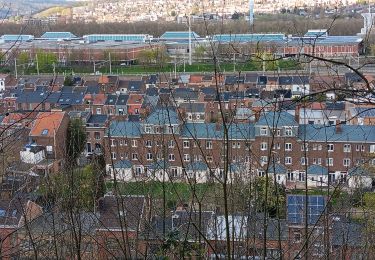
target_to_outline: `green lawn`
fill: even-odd
[[[138,182],[118,183],[118,187],[119,191],[122,195],[148,195],[156,199],[163,199],[163,194],[165,191],[166,200],[168,205],[172,206],[179,202],[187,202],[193,198],[194,190],[199,199],[214,196],[216,191],[220,190],[219,184],[196,184],[192,186],[186,183],[165,183],[153,181],[148,182]],[[113,191],[113,182],[106,182],[106,187],[107,191]]]

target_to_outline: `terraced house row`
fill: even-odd
[[[373,156],[375,152],[375,129],[369,125],[346,125],[338,121],[333,124],[299,124],[295,117],[287,112],[262,111],[258,120],[251,122],[231,122],[224,125],[220,123],[189,122],[181,119],[179,112],[172,107],[159,107],[142,121],[111,121],[105,136],[105,151],[107,158],[107,168],[112,177],[122,181],[134,181],[155,179],[165,181],[186,181],[190,179],[199,183],[213,181],[219,181],[224,177],[225,165],[228,165],[228,177],[232,180],[237,178],[247,180],[253,177],[268,174],[279,183],[289,187],[299,187],[307,182],[309,187],[324,187],[341,183],[353,187],[359,186],[370,188],[374,184],[368,169],[374,163]]]

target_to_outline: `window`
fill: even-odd
[[[267,149],[268,144],[266,142],[262,142],[261,145],[260,149],[263,151],[267,150],[268,148]]]
[[[317,150],[318,149],[318,145],[317,144],[313,144],[313,150]]]
[[[293,132],[291,128],[285,128],[285,136],[292,136],[293,134]]]
[[[151,153],[147,153],[146,158],[148,161],[154,160],[153,159],[153,154]]]
[[[136,153],[132,153],[132,160],[138,160],[138,154]]]
[[[260,134],[261,136],[265,136],[268,135],[268,131],[266,127],[262,127],[260,130]]]
[[[159,134],[160,132],[161,134],[161,127],[157,126],[154,128],[155,133]]]
[[[321,158],[317,158],[317,164],[320,165],[322,164],[322,162]]]
[[[375,153],[375,145],[370,145],[370,151],[368,152],[372,153]]]
[[[206,149],[212,149],[212,141],[206,141]]]
[[[351,152],[351,145],[349,144],[344,144],[343,151],[347,153]]]
[[[179,177],[178,169],[176,168],[171,168],[170,171],[171,177],[175,178]]]
[[[292,158],[290,157],[285,157],[285,164],[288,165],[292,164]]]
[[[298,232],[294,232],[293,237],[294,242],[298,243],[301,242],[301,233]]]
[[[143,170],[142,167],[138,166],[135,168],[135,176],[137,177],[141,176],[143,171],[141,170]]]
[[[116,153],[114,152],[111,153],[111,158],[115,160],[116,158]]]
[[[145,142],[145,146],[148,147],[152,147],[152,141],[150,140],[146,140]]]
[[[365,146],[363,145],[356,145],[356,151],[360,151],[364,152],[365,150]]]
[[[292,144],[290,143],[285,143],[285,151],[292,151]]]
[[[326,161],[326,166],[333,166],[333,158],[327,158]]]
[[[188,154],[184,154],[184,156],[183,157],[185,162],[189,162],[190,160],[190,155]]]
[[[132,147],[137,147],[137,140],[132,140]]]
[[[319,151],[322,150],[322,145],[320,144],[319,143],[318,148]]]
[[[123,108],[119,108],[118,111],[119,115],[124,115],[124,109]]]
[[[190,142],[186,140],[184,141],[183,142],[183,148],[189,148],[190,146]]]
[[[327,151],[329,152],[333,152],[334,150],[334,144],[327,144]]]
[[[135,107],[134,112],[137,116],[139,113],[139,109],[137,108],[136,109]]]
[[[211,155],[207,155],[209,156],[206,156],[206,161],[211,163],[213,161],[213,157]]]
[[[268,160],[268,157],[266,156],[261,156],[260,159],[260,163],[262,164],[266,164]]]
[[[301,165],[307,165],[308,163],[308,158],[305,157],[301,157]]]
[[[169,154],[168,158],[170,162],[171,161],[175,161],[175,155],[173,154]]]
[[[168,140],[168,147],[170,148],[174,148],[175,144],[174,146],[174,140]]]
[[[101,108],[96,108],[96,114],[101,115]]]
[[[308,144],[306,143],[304,144],[302,144],[301,147],[301,151],[308,151]]]
[[[41,133],[41,135],[45,136],[48,135],[49,130],[47,129],[43,129]]]
[[[352,161],[348,158],[344,158],[343,161],[343,166],[345,167],[349,167],[351,162]]]
[[[46,149],[47,153],[52,153],[53,151],[53,147],[51,146],[46,146]]]
[[[145,133],[151,133],[151,127],[149,126],[145,126]]]
[[[111,145],[113,148],[116,144],[116,141],[113,139],[111,139]]]
[[[124,139],[124,145],[127,146],[128,146],[128,140],[126,139]]]
[[[119,145],[122,146],[123,146],[123,140],[121,140],[123,139],[119,140]]]
[[[168,132],[169,134],[173,134],[174,133],[174,129],[173,126],[168,126],[167,130],[168,128]]]

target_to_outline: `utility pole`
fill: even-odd
[[[192,63],[192,44],[191,39],[192,41],[191,36],[191,0],[189,0],[189,8],[188,6],[189,10],[188,18],[189,28],[189,48],[188,46],[189,50],[189,64],[191,67]]]
[[[17,79],[18,78],[17,67],[17,60],[15,57],[14,61],[15,71],[15,78]]]
[[[110,74],[112,74],[112,70],[111,61],[111,52],[109,52],[109,64]]]
[[[39,69],[38,56],[36,52],[35,57],[36,63],[37,73],[39,76]]]

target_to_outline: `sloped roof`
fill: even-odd
[[[40,136],[53,137],[55,133],[60,127],[62,121],[65,115],[65,112],[53,111],[55,112],[42,112],[38,113],[37,117],[34,121],[33,125],[30,132],[30,136]]]
[[[351,142],[362,142],[366,143],[373,142],[375,143],[375,130],[374,126],[356,125],[340,125],[341,131],[337,132],[335,125],[331,126],[317,125],[299,125],[299,137],[301,140],[306,139],[307,141],[328,142],[342,141]]]
[[[139,122],[118,121],[112,121],[108,130],[107,134],[109,134],[109,136],[120,137],[140,137],[141,135],[140,130],[140,126]]]
[[[328,175],[328,169],[326,167],[319,165],[310,165],[307,169],[307,174],[310,175]]]
[[[298,124],[295,120],[294,116],[284,111],[280,112],[268,112],[265,114],[261,115],[261,116],[256,124],[256,126],[266,126],[272,127],[293,126],[298,126]]]
[[[215,139],[223,139],[224,135],[224,131],[222,126],[218,127],[215,123],[187,123],[183,126],[181,135],[186,138]],[[254,139],[255,136],[254,127],[252,124],[240,123],[234,123],[229,126],[228,133],[230,139],[246,140],[250,139]]]
[[[349,169],[348,174],[350,176],[369,176],[370,174],[369,170],[364,168],[365,167],[359,166],[357,167],[356,167]]]
[[[162,125],[176,125],[180,124],[180,121],[175,109],[167,108],[157,108],[159,109],[155,109],[145,120],[146,125],[147,124]]]
[[[277,163],[273,164],[270,164],[268,168],[268,172],[273,174],[274,173],[279,174],[283,174],[287,173],[287,169],[284,165]]]
[[[208,168],[207,164],[203,162],[200,161],[197,161],[189,163],[186,167],[186,171],[206,171]]]
[[[114,168],[117,169],[127,169],[132,168],[133,164],[128,160],[121,160],[114,163]]]

